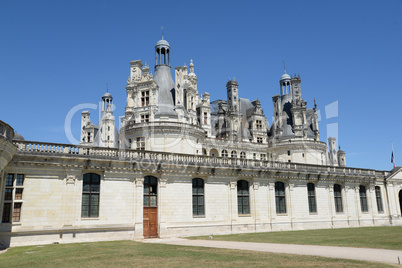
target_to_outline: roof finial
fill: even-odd
[[[162,36],[162,40],[164,40],[164,26],[161,26]]]
[[[106,83],[107,87],[107,93],[108,91],[108,83]]]
[[[284,68],[284,72],[286,75],[286,71],[285,60],[283,60]]]

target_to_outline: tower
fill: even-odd
[[[106,147],[114,148],[118,147],[117,144],[117,140],[118,136],[116,127],[115,126],[115,118],[113,115],[113,98],[111,94],[107,92],[102,96],[101,118],[99,123],[99,127],[100,135],[98,139],[99,146]]]
[[[164,40],[162,35],[162,39],[158,41],[155,47],[155,74],[154,79],[159,89],[158,100],[158,110],[155,117],[162,121],[167,120],[172,117],[177,118],[178,114],[174,110],[174,104],[173,97],[175,86],[171,73],[170,58],[170,46],[168,42]]]
[[[239,113],[239,109],[238,90],[238,82],[233,79],[232,81],[230,78],[226,85],[227,89],[228,110],[228,112],[235,113]]]

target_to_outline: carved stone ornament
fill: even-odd
[[[75,184],[76,178],[76,176],[74,175],[67,175],[66,180],[66,184]]]
[[[258,190],[260,185],[260,183],[258,182],[254,182],[253,185],[254,190]]]
[[[144,178],[137,178],[136,180],[135,178],[135,183],[136,187],[142,187],[143,186]]]
[[[230,189],[232,189],[232,190],[236,188],[237,184],[237,182],[230,182]]]
[[[160,178],[159,183],[160,188],[166,188],[167,179],[161,179]]]
[[[293,182],[292,184],[289,184],[289,190],[292,191],[293,191],[294,187],[294,186]]]

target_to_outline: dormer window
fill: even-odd
[[[150,105],[149,104],[149,91],[142,91],[141,94],[141,105],[142,107]]]

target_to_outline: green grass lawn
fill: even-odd
[[[378,267],[379,263],[375,263],[310,256],[304,256],[247,251],[194,247],[189,247],[127,241],[84,243],[18,247],[9,249],[6,253],[0,254],[0,267],[55,267],[59,268],[66,267],[178,267],[302,267]],[[385,264],[380,264],[383,267],[393,267]]]
[[[213,236],[213,240],[236,241],[270,243],[296,244],[313,245],[338,246],[357,247],[376,248],[402,250],[402,226],[393,226],[389,227],[369,227],[353,228],[331,229],[293,231],[273,232],[255,233],[228,235],[221,235]],[[202,237],[191,237],[191,239],[209,239],[207,235]]]

